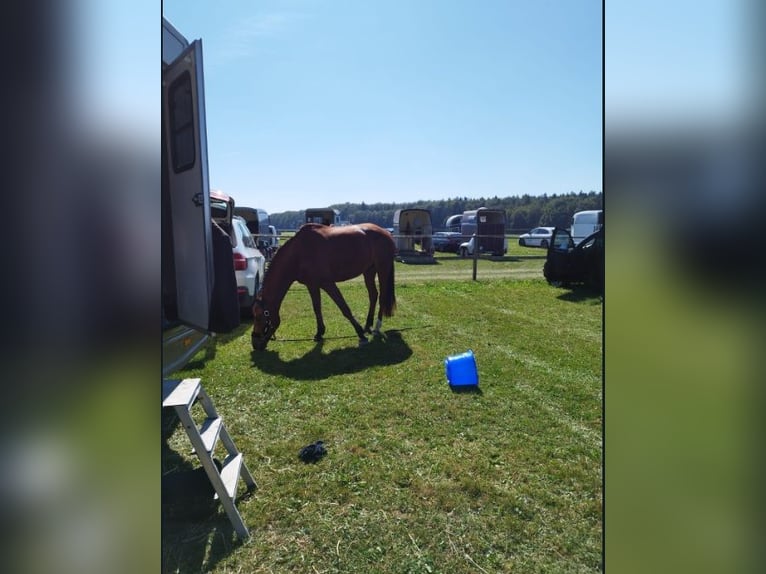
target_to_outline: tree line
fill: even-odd
[[[574,212],[593,209],[603,209],[603,193],[593,191],[587,192],[559,194],[532,196],[527,194],[511,197],[472,198],[460,197],[438,200],[427,200],[405,203],[345,203],[326,206],[340,211],[341,219],[350,223],[371,222],[387,228],[393,227],[393,214],[397,209],[417,208],[430,210],[434,231],[445,229],[445,222],[448,217],[481,207],[504,210],[506,214],[506,231],[510,233],[523,233],[536,226],[556,226],[569,228]],[[291,230],[299,228],[304,222],[304,211],[287,211],[270,214],[271,223],[281,230]]]

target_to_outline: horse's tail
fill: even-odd
[[[394,272],[395,267],[393,257],[391,260],[389,271],[387,274],[387,280],[381,284],[381,290],[380,305],[383,316],[388,317],[393,316],[396,306]]]

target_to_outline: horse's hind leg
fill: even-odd
[[[328,294],[336,304],[342,313],[353,326],[359,338],[360,345],[368,342],[361,326],[356,320],[336,284],[331,283],[321,286]]]
[[[371,333],[374,316],[375,307],[378,297],[378,291],[376,287],[375,280],[376,272],[374,267],[372,267],[365,272],[364,275],[365,284],[367,288],[369,297],[369,307],[364,330],[367,333]],[[376,329],[379,330],[379,325]]]
[[[322,341],[325,330],[321,309],[321,295],[318,287],[314,286],[307,286],[312,302],[312,304],[316,319],[317,329],[316,333],[314,337],[314,341],[318,342]]]
[[[386,290],[384,286],[385,282],[388,282],[390,278],[390,273],[393,273],[393,267],[390,272],[383,268],[377,270],[378,277],[381,287],[381,298],[385,296]],[[382,324],[382,320],[384,313],[384,307],[382,299],[379,303],[379,309],[374,331],[373,331],[375,335],[380,335]]]

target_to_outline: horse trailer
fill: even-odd
[[[277,239],[273,233],[269,214],[264,210],[259,208],[245,207],[234,207],[234,214],[241,217],[245,220],[247,227],[251,234],[256,240],[257,247],[269,260],[277,246]]]
[[[449,216],[445,221],[444,225],[445,231],[456,232],[460,232],[463,217],[463,213]]]
[[[407,263],[435,263],[433,256],[434,250],[432,237],[433,231],[430,210],[413,208],[396,210],[393,217],[393,233],[397,249],[397,260]]]
[[[604,222],[604,214],[603,210],[587,210],[578,212],[573,215],[571,226],[569,231],[576,246],[587,237],[603,228]]]
[[[189,43],[164,17],[162,23],[162,179],[161,183],[162,251],[162,288],[163,376],[184,366],[210,339],[209,327],[214,277],[213,252],[208,173],[201,39]]]
[[[506,215],[504,210],[481,207],[475,210],[464,211],[460,228],[462,235],[469,238],[476,234],[478,239],[479,253],[497,256],[504,256],[507,252],[507,239],[505,235]]]
[[[231,212],[222,213],[219,202],[212,200],[217,194],[209,185],[204,84],[201,40],[189,41],[163,17],[162,19],[161,193],[162,319],[163,348],[162,353],[162,371],[163,377],[183,367],[211,338],[212,334],[229,332],[240,323],[236,278],[229,231],[214,221],[230,220]]]
[[[329,226],[332,225],[341,225],[340,210],[329,208],[311,208],[305,210],[305,223],[317,223]]]

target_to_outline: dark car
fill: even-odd
[[[463,240],[461,233],[457,232],[434,232],[432,240],[433,247],[435,251],[457,253],[460,245]]]
[[[576,246],[570,233],[565,229],[557,227],[554,231],[552,237],[543,271],[545,278],[553,286],[567,286],[575,284],[582,284],[600,289],[604,288],[604,232],[603,228],[587,237]]]

